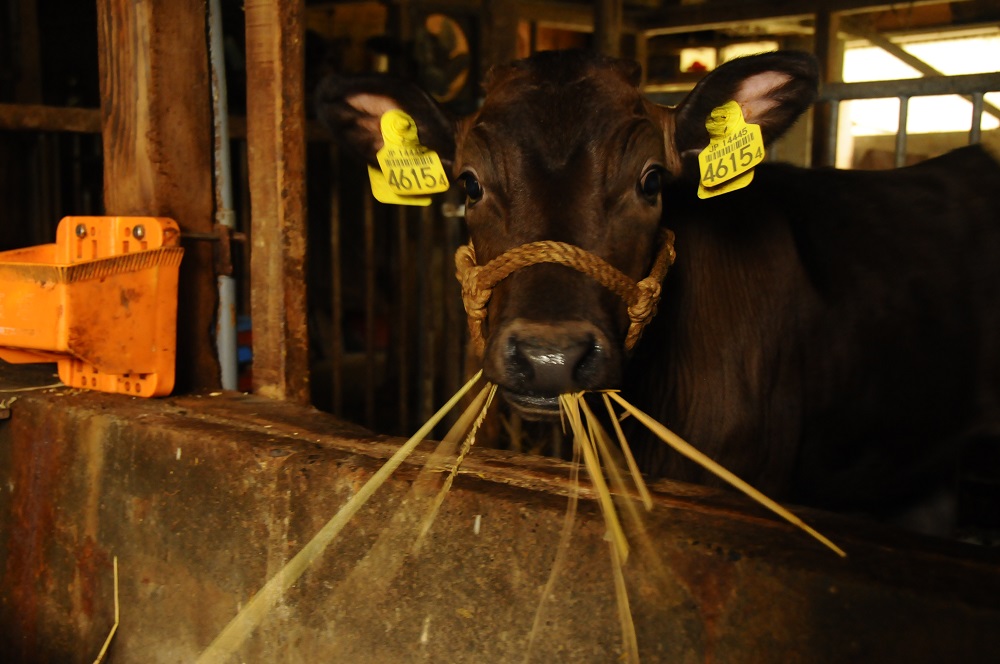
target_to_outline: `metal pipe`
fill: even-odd
[[[829,122],[827,136],[826,162],[825,166],[835,166],[837,162],[837,157],[840,103],[839,101],[829,101]]]
[[[913,79],[843,83],[827,83],[823,85],[818,98],[824,100],[867,99],[882,98],[894,96],[931,96],[953,94],[972,94],[979,92],[1000,90],[1000,73],[986,73],[939,77],[929,77]]]
[[[899,115],[895,149],[895,167],[899,168],[905,165],[906,158],[907,136],[907,121],[909,97],[905,96],[899,96]]]
[[[981,139],[981,131],[982,117],[984,109],[984,92],[977,92],[972,94],[972,118],[969,137],[969,144],[979,143]]]
[[[216,223],[230,229],[235,228],[235,216],[233,210],[232,183],[227,99],[221,7],[220,0],[209,0],[209,44],[213,106],[214,150],[215,217]],[[222,389],[236,390],[238,386],[238,371],[236,325],[236,296],[235,281],[231,275],[217,275],[219,298],[216,329],[216,344],[220,367]]]
[[[331,326],[332,330],[331,367],[332,409],[336,416],[343,416],[343,374],[344,352],[342,276],[342,250],[340,200],[340,163],[338,150],[334,145],[330,150],[330,159],[335,175],[330,183],[330,201],[331,211],[330,215],[332,306]]]
[[[408,323],[410,312],[409,284],[412,280],[409,256],[408,221],[407,206],[397,206],[396,219],[398,234],[398,311],[397,328],[398,382],[398,430],[402,433],[410,428],[409,416],[410,376],[409,365],[411,355],[409,351],[410,332]]]
[[[364,261],[365,327],[364,338],[365,360],[364,409],[366,426],[374,429],[376,416],[375,397],[376,370],[375,329],[375,294],[376,282],[375,254],[374,202],[372,195],[364,195]]]

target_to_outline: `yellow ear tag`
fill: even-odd
[[[699,198],[708,198],[745,187],[752,181],[754,167],[763,161],[765,152],[759,125],[745,123],[740,105],[735,101],[730,101],[713,110],[705,123],[711,142],[698,156],[701,176],[698,192]]]
[[[429,194],[445,191],[449,188],[448,179],[437,153],[419,143],[416,125],[412,117],[400,110],[390,110],[381,117],[381,129],[384,145],[376,154],[381,171],[369,166],[369,176],[374,197],[382,203],[414,205],[428,205],[430,201]]]

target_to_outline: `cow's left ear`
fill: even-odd
[[[780,137],[815,100],[818,86],[818,69],[815,58],[811,54],[793,51],[779,51],[735,59],[722,65],[704,77],[683,102],[676,107],[674,127],[674,141],[679,154],[702,150],[708,143],[709,139],[705,123],[713,109],[731,100],[740,103],[746,122],[760,125],[764,142],[768,144]]]
[[[386,76],[376,75],[350,77],[330,74],[317,87],[315,97],[318,117],[331,131],[336,141],[352,150],[370,164],[377,165],[376,154],[383,145],[380,124],[382,115],[389,110],[402,110],[415,119],[420,142],[437,152],[448,171],[455,153],[454,124],[427,93],[411,83]]]

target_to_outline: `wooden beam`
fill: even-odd
[[[803,3],[798,0],[773,0],[769,2],[746,2],[739,0],[687,5],[670,5],[661,9],[629,12],[623,28],[627,31],[637,31],[652,36],[722,28],[733,24],[776,19],[807,19],[819,12],[842,14],[888,10],[893,9],[893,3],[882,0],[820,0],[810,3]],[[914,0],[906,3],[908,7],[929,4],[940,4],[940,0]]]
[[[251,315],[253,323],[253,389],[261,395],[305,403],[309,401],[308,349],[305,278],[306,238],[304,71],[304,0],[249,0],[245,2],[247,58],[247,129],[251,211]]]
[[[34,104],[0,104],[0,129],[18,131],[34,131],[92,133],[100,133],[102,120],[100,109],[65,107],[57,107]]]
[[[98,40],[104,158],[104,206],[107,214],[167,216],[176,220],[184,232],[210,233],[213,225],[212,133],[206,29],[206,6],[204,0],[153,0],[138,3],[131,0],[98,0]],[[179,284],[177,390],[216,388],[219,383],[219,369],[211,333],[217,298],[211,243],[186,243]]]

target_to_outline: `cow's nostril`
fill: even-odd
[[[571,391],[600,387],[606,374],[606,357],[601,345],[592,334],[565,334],[560,336],[554,335],[544,338],[535,335],[522,337],[512,335],[506,344],[505,355],[505,386],[535,395],[554,395]]]
[[[508,386],[523,390],[534,381],[534,371],[532,367],[532,361],[522,345],[515,337],[511,336],[507,341],[505,349],[505,373]]]
[[[603,347],[591,336],[582,347],[583,352],[577,361],[573,370],[573,378],[576,385],[582,389],[598,388],[605,374],[604,365],[605,356]]]

